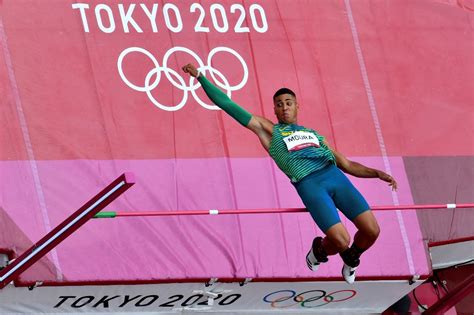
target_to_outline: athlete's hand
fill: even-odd
[[[191,76],[196,77],[198,76],[198,71],[194,65],[192,64],[188,64],[184,66],[183,65],[182,69],[185,73],[189,73]]]
[[[391,176],[379,170],[377,171],[378,177],[378,178],[384,181],[389,183],[389,186],[391,186],[392,190],[395,191],[397,190],[397,183],[395,179]]]

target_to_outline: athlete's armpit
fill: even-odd
[[[344,155],[337,151],[332,148],[326,140],[323,140],[323,144],[327,146],[331,151],[336,159],[336,165],[343,171],[347,173],[350,167],[351,161],[347,159]]]
[[[268,151],[270,144],[272,136],[273,129],[274,123],[264,117],[253,115],[246,127],[255,133],[266,150]]]
[[[266,132],[270,134],[271,135],[273,131],[273,122],[264,117],[259,116],[255,115],[252,115],[252,119],[251,119],[246,127],[256,133]]]
[[[336,163],[339,168],[343,171],[347,173],[350,173],[351,164],[352,162],[345,157],[345,156],[340,153],[336,151],[331,149],[332,152],[336,159]]]

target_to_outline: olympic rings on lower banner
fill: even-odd
[[[280,290],[268,294],[263,298],[263,302],[270,303],[273,308],[288,308],[300,304],[301,307],[308,308],[314,308],[323,306],[332,303],[340,302],[348,300],[354,297],[358,293],[354,290],[340,290],[328,293],[324,290],[310,290],[297,294],[295,290],[288,289],[286,290]],[[311,304],[317,301],[323,302],[318,304]],[[286,301],[291,302],[288,304],[282,303]],[[339,294],[339,298],[335,296]]]
[[[195,82],[195,77],[189,76],[189,85],[180,73],[168,67],[168,61],[171,55],[176,52],[183,52],[188,54],[196,60],[198,68],[205,76],[208,71],[217,86],[225,90],[228,97],[231,97],[231,92],[241,89],[247,82],[249,73],[245,60],[233,49],[226,47],[217,47],[211,50],[208,55],[206,65],[202,60],[195,52],[185,47],[176,46],[168,50],[163,57],[163,61],[161,66],[155,56],[145,49],[140,47],[131,47],[127,48],[120,53],[117,62],[118,71],[121,78],[125,84],[134,90],[141,92],[145,92],[152,103],[159,108],[166,111],[176,111],[185,106],[188,99],[188,92],[190,92],[197,103],[203,107],[210,110],[219,110],[218,106],[206,104],[198,97],[196,91],[200,86],[199,82]],[[123,61],[126,56],[133,52],[142,54],[152,61],[154,67],[149,70],[144,80],[144,86],[139,86],[132,83],[125,74],[123,68]],[[236,57],[243,68],[243,79],[237,84],[232,87],[226,77],[218,70],[212,66],[212,60],[215,54],[220,52],[226,52]],[[161,103],[152,95],[152,91],[158,86],[162,77],[162,73],[173,86],[183,91],[183,96],[180,102],[176,105],[165,105]]]

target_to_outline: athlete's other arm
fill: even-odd
[[[325,140],[324,144],[330,148],[334,155],[336,159],[336,163],[339,168],[346,173],[357,177],[364,178],[378,178],[386,182],[388,182],[393,191],[397,189],[397,183],[395,179],[391,176],[380,170],[367,167],[357,162],[349,160],[342,154],[331,148]]]
[[[254,132],[259,138],[264,148],[268,151],[270,144],[271,137],[273,129],[273,123],[269,120],[263,117],[252,114],[234,102],[224,93],[210,82],[202,75],[198,71],[193,64],[188,64],[182,67],[182,69],[185,73],[189,73],[191,76],[196,77],[201,84],[204,90],[213,103],[222,109],[240,123],[240,124]]]

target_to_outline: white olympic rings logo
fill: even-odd
[[[200,86],[199,82],[194,82],[195,78],[190,75],[189,85],[187,85],[184,78],[177,72],[167,66],[168,60],[173,53],[178,51],[187,53],[193,57],[197,62],[199,71],[205,75],[208,70],[215,84],[226,91],[227,96],[231,97],[231,92],[241,89],[246,83],[248,79],[248,69],[244,60],[237,52],[230,48],[226,47],[217,47],[211,50],[208,56],[206,66],[196,53],[185,47],[176,46],[168,50],[163,57],[162,67],[156,58],[147,50],[139,47],[131,47],[126,49],[119,55],[117,63],[118,71],[124,83],[134,90],[146,93],[151,102],[159,108],[168,111],[176,111],[185,106],[188,98],[188,92],[191,92],[195,100],[203,107],[210,110],[220,110],[217,106],[204,103],[197,95],[196,91]],[[130,82],[125,75],[122,66],[123,60],[131,52],[137,52],[145,55],[153,62],[154,68],[149,71],[145,78],[144,86],[138,86]],[[244,70],[244,74],[241,82],[234,86],[230,86],[229,82],[221,72],[212,67],[212,57],[219,52],[227,52],[235,56],[240,62]],[[184,92],[183,97],[180,103],[174,106],[169,106],[159,103],[151,93],[158,85],[162,77],[162,72],[172,85]],[[180,82],[174,81],[173,76]],[[154,82],[151,78],[155,76]],[[220,79],[219,81],[215,75]]]

